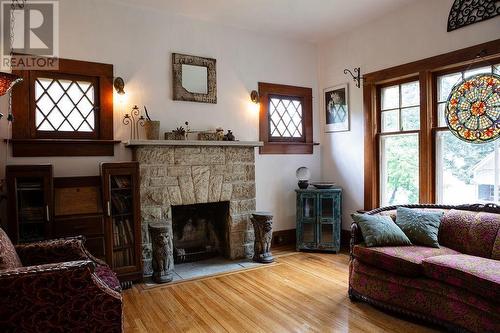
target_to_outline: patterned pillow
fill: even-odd
[[[411,245],[410,241],[404,233],[394,222],[389,216],[360,214],[352,214],[352,219],[359,225],[366,247],[383,246]]]
[[[22,267],[22,264],[18,256],[12,243],[6,233],[0,228],[0,270],[11,269]]]
[[[410,240],[412,244],[425,246],[439,248],[438,237],[438,233],[440,224],[440,220],[443,215],[443,212],[431,212],[402,207],[397,207],[397,217],[395,222]]]

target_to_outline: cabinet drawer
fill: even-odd
[[[93,255],[98,258],[104,260],[105,258],[105,241],[103,237],[97,237],[93,238],[87,238],[85,244],[86,249]]]
[[[54,231],[57,237],[62,237],[82,235],[86,236],[86,237],[94,235],[104,235],[104,220],[102,216],[88,216],[86,217],[56,218],[55,222]]]

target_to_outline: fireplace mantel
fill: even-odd
[[[223,147],[227,146],[232,147],[258,147],[263,146],[263,142],[259,141],[213,141],[191,140],[132,140],[124,142],[125,146],[131,148],[136,147],[157,146],[201,146],[199,147],[207,146],[218,146]]]

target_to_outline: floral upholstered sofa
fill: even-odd
[[[365,247],[363,243],[363,237],[358,225],[353,222],[350,254],[349,295],[352,301],[360,300],[391,311],[443,326],[452,331],[467,332],[500,332],[500,207],[491,205],[439,206],[435,205],[405,205],[413,209],[444,211],[439,227],[439,248],[416,246]],[[366,213],[372,215],[378,214],[390,216],[396,220],[396,206],[372,210]]]
[[[24,244],[14,246],[4,231],[0,228],[0,332],[122,332],[122,300],[120,284],[114,272],[103,262],[89,254],[85,248],[83,238],[77,237]]]

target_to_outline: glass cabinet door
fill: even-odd
[[[316,218],[316,196],[312,195],[302,195],[301,198],[301,215],[303,219],[310,219],[312,220]]]
[[[301,222],[299,232],[299,239],[301,244],[306,247],[314,247],[317,242],[317,197],[313,194],[304,193],[300,195],[299,206],[299,213]]]
[[[340,196],[338,193],[325,193],[320,195],[319,202],[320,206],[319,215],[319,246],[325,248],[330,248],[335,247],[340,240],[338,227],[339,229]]]

